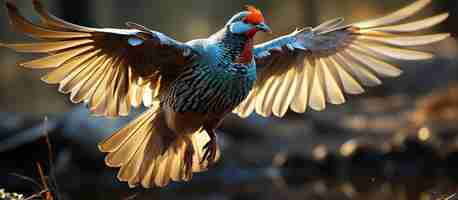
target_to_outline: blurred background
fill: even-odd
[[[5,198],[5,192],[17,192],[29,196],[46,189],[40,180],[44,179],[55,199],[220,199],[224,200],[265,199],[422,199],[452,199],[458,187],[458,86],[457,42],[452,38],[421,49],[437,53],[435,60],[416,62],[397,62],[405,72],[400,78],[383,79],[384,85],[368,89],[364,95],[347,97],[347,103],[339,106],[329,105],[324,112],[310,111],[301,115],[291,112],[284,118],[262,118],[254,114],[244,121],[231,114],[221,126],[219,137],[223,150],[223,159],[206,173],[196,174],[190,183],[175,183],[164,189],[129,189],[127,185],[116,180],[115,170],[104,166],[103,155],[96,150],[96,143],[136,116],[141,109],[128,118],[108,119],[91,117],[83,105],[72,105],[66,96],[57,92],[57,87],[43,84],[39,79],[44,73],[15,67],[17,62],[34,57],[29,55],[18,54],[6,49],[0,49],[0,164],[0,199]],[[263,41],[288,33],[299,27],[314,26],[325,20],[342,16],[350,23],[381,16],[413,2],[413,0],[292,0],[284,1],[274,0],[252,1],[245,0],[217,1],[212,0],[184,1],[176,0],[80,1],[42,0],[48,9],[57,16],[74,23],[89,26],[123,28],[126,21],[132,21],[162,32],[182,41],[208,36],[219,29],[246,4],[254,4],[262,10],[268,23],[273,29],[274,35],[260,35],[256,40]],[[431,32],[450,32],[454,38],[458,32],[458,0],[440,0],[419,14],[419,18],[448,11],[452,14],[446,22],[432,29]],[[0,10],[0,41],[19,41],[28,39],[16,33],[9,27],[5,9]],[[16,4],[30,20],[37,22],[39,17],[33,13],[31,0],[15,0]],[[36,162],[41,164],[45,178],[40,178]]]

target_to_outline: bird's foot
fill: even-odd
[[[194,153],[192,147],[187,146],[184,156],[185,172],[185,176],[188,181],[191,178],[192,174],[193,155]]]
[[[208,165],[210,166],[214,164],[215,164],[217,151],[217,145],[216,138],[211,138],[209,142],[207,142],[203,148],[204,150],[205,151],[201,161],[202,164],[205,160],[208,161]]]

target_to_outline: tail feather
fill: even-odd
[[[100,151],[105,152],[113,152],[115,151],[123,145],[129,138],[133,136],[132,132],[136,133],[141,126],[150,120],[155,116],[156,112],[153,108],[151,108],[139,117],[120,130],[115,133],[110,137],[105,140],[98,145]]]
[[[162,187],[167,185],[171,181],[189,181],[192,177],[192,173],[205,171],[208,167],[208,161],[202,161],[204,153],[203,147],[210,139],[204,131],[199,131],[192,134],[182,135],[176,134],[166,126],[163,115],[159,110],[158,105],[153,107],[109,138],[99,144],[99,149],[103,152],[107,152],[108,154],[105,159],[106,164],[111,167],[120,167],[117,177],[122,181],[127,181],[130,187],[134,187],[141,184],[145,188],[156,186]],[[219,148],[217,154],[215,161],[220,158]],[[189,161],[186,162],[187,155]]]
[[[146,154],[146,150],[148,142],[151,138],[152,134],[149,134],[142,142],[130,160],[124,165],[120,168],[118,175],[118,179],[124,181],[128,181],[130,186],[130,183],[134,183],[139,181],[140,179],[138,175],[143,162],[149,154]]]
[[[107,140],[103,142],[99,149],[103,152],[110,152],[107,156],[105,160],[106,164],[111,167],[119,167],[126,164],[134,155],[141,144],[151,132],[151,119],[152,121],[157,114],[153,111],[149,110],[138,119],[131,123],[126,127],[120,130]]]

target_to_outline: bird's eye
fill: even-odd
[[[254,25],[258,25],[254,23],[249,21],[246,19],[245,19],[242,21],[246,24]]]

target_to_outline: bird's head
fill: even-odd
[[[253,6],[248,5],[244,7],[246,8],[246,10],[241,12],[240,12],[232,17],[226,25],[226,26],[232,33],[239,34],[244,34],[249,37],[254,37],[255,34],[259,31],[267,32],[271,33],[271,29],[270,28],[265,22],[262,12],[258,9]]]

